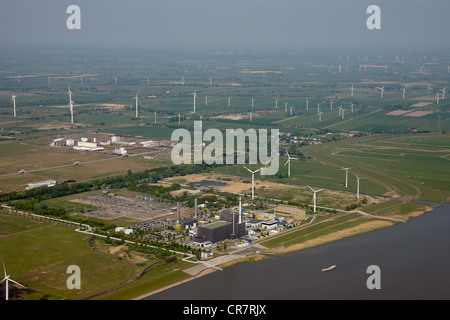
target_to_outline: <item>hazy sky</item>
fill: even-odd
[[[202,46],[290,46],[351,44],[360,45],[375,44],[379,45],[402,44],[431,44],[448,45],[450,26],[450,0],[244,0],[62,0],[0,0],[0,42],[33,43],[112,44],[120,46],[159,46],[163,45]],[[66,12],[67,7],[73,4],[81,8],[81,30],[67,30],[66,21],[69,16]],[[370,15],[366,13],[366,9],[373,4],[381,7],[381,30],[369,30],[366,26],[366,21]]]

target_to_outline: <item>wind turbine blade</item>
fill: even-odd
[[[319,192],[325,189],[320,189],[315,191],[315,192]]]
[[[314,191],[308,184],[308,187],[310,190],[314,192]]]
[[[25,286],[11,279],[7,279],[10,281],[14,283],[23,287],[25,287]]]
[[[285,167],[289,162],[289,161],[288,159],[284,165]]]

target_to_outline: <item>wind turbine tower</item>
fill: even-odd
[[[5,291],[5,300],[9,300],[9,282],[12,282],[16,284],[25,288],[25,286],[15,281],[10,278],[10,275],[7,275],[5,266],[3,261],[4,274],[5,276],[3,280],[1,281],[0,282],[1,284],[3,281],[7,281],[5,283],[6,286]]]
[[[291,157],[286,150],[286,154],[288,158],[288,159],[285,164],[285,166],[288,165],[288,177],[290,177],[291,176],[290,163],[291,160],[298,160],[298,158]]]
[[[16,95],[12,95],[12,99],[11,99],[13,106],[13,112],[15,118],[16,116],[16,103],[15,98],[16,100]]]
[[[359,193],[360,187],[360,182],[361,178],[359,177],[355,174],[355,175],[357,179],[357,199],[361,198],[360,197],[360,191]]]
[[[261,170],[261,168],[254,171],[253,171],[248,168],[244,166],[244,168],[252,174],[252,201],[254,198],[254,174]]]
[[[313,212],[316,212],[316,193],[321,191],[324,189],[313,190],[315,189],[313,189],[309,186],[308,186],[310,190],[314,192],[313,199],[314,206],[313,207]]]
[[[69,104],[71,116],[71,121],[72,125],[74,121],[73,118],[74,120],[73,113],[73,105],[72,96],[72,92],[70,88],[70,85],[68,85]]]
[[[318,113],[319,117],[319,122],[321,122],[321,116],[323,113],[324,112],[320,112]]]
[[[384,92],[384,86],[382,87],[377,87],[381,92],[381,98],[383,98]]]
[[[197,112],[196,111],[196,99],[197,95],[195,90],[193,93],[193,113]]]
[[[345,170],[346,172],[346,176],[345,187],[348,187],[348,170],[352,168],[342,168],[338,170]]]
[[[136,113],[135,115],[137,119],[138,117],[138,110],[139,100],[137,92],[136,95],[134,98],[136,101]]]

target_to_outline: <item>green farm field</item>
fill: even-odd
[[[449,153],[450,137],[446,135],[430,134],[410,134],[408,135],[373,135],[351,140],[343,140],[312,147],[306,147],[302,149],[308,155],[324,164],[337,167],[353,167],[352,171],[357,172],[361,178],[381,184],[401,195],[410,195],[422,200],[441,202],[448,202],[450,194]]]
[[[126,280],[132,273],[133,269],[125,260],[121,260],[114,256],[99,251],[95,252],[90,249],[86,242],[89,236],[74,231],[72,227],[57,225],[47,222],[25,219],[21,217],[0,214],[0,251],[6,267],[11,273],[12,278],[30,288],[32,292],[25,295],[25,299],[37,300],[42,298],[49,299],[80,299],[103,290],[108,289]],[[70,265],[78,265],[81,270],[81,290],[68,290],[66,282],[69,275],[65,272]]]

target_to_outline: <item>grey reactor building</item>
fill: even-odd
[[[219,220],[202,226],[199,226],[197,230],[197,234],[194,241],[198,242],[202,242],[209,241],[215,243],[225,240],[230,239],[235,239],[247,235],[245,224],[242,220],[240,212],[236,212],[226,209],[219,213]]]

